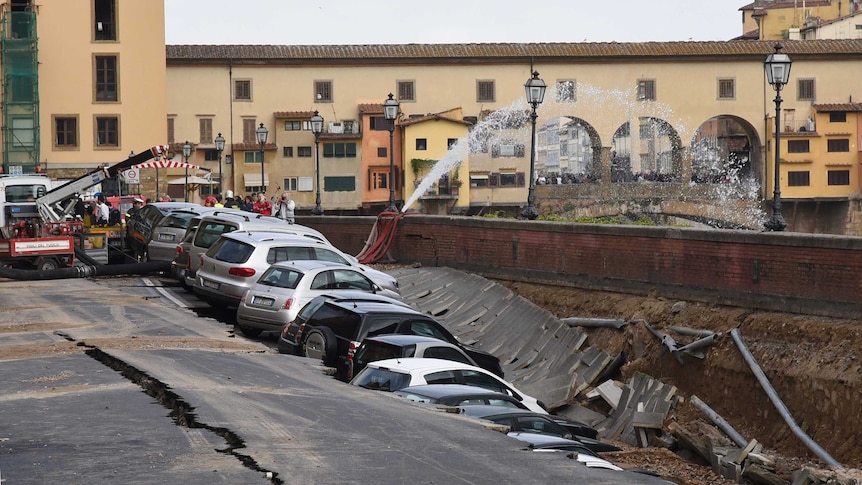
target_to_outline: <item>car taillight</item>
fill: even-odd
[[[175,255],[180,255],[184,253],[183,249],[181,245],[177,245],[175,249]]]
[[[203,263],[204,261],[203,256],[202,254],[199,258],[199,267],[203,267]]]
[[[347,377],[346,375],[348,381],[353,378],[354,361],[354,356],[359,345],[359,342],[351,341],[349,345],[348,352],[346,360],[347,372]]]
[[[291,297],[292,298],[288,298],[285,303],[283,308],[287,310],[288,310],[291,308],[294,301],[295,300]]]
[[[296,336],[296,340],[297,344],[300,344],[302,339],[302,334],[303,336],[306,327],[306,323],[302,323],[297,330]]]
[[[249,277],[254,276],[256,272],[253,268],[237,267],[231,267],[228,272],[231,275],[241,277]]]

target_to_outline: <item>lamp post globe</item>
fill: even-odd
[[[225,143],[225,139],[220,132],[218,134],[214,141],[215,146],[218,153],[219,179],[218,189],[218,193],[223,193],[223,186],[222,157],[222,153],[224,149]]]
[[[388,93],[388,99],[383,102],[384,118],[389,121],[390,144],[389,151],[390,164],[389,165],[389,178],[388,182],[389,190],[389,200],[386,212],[399,212],[395,200],[395,185],[394,162],[394,132],[395,122],[398,116],[400,104],[398,100],[394,99],[393,93]]]
[[[192,147],[188,141],[185,141],[182,147],[182,152],[184,164],[188,164],[189,159],[191,155]],[[184,199],[187,203],[189,199],[188,186],[188,166],[186,165],[185,172],[184,189]]]
[[[260,146],[261,160],[261,178],[260,182],[261,192],[264,193],[266,192],[264,167],[265,155],[265,147],[268,135],[268,131],[265,127],[263,123],[260,124],[256,131],[257,140]]]
[[[780,176],[780,161],[781,137],[780,108],[782,100],[780,93],[783,88],[789,81],[789,76],[792,63],[789,56],[780,52],[782,48],[781,43],[776,43],[774,47],[775,52],[769,55],[764,62],[765,71],[768,83],[772,86],[776,93],[775,100],[774,169],[772,215],[764,224],[765,229],[772,231],[785,231],[787,224],[783,217],[781,207]]]
[[[313,116],[310,118],[311,129],[315,139],[315,174],[316,178],[315,185],[316,191],[315,202],[315,206],[311,213],[314,215],[323,215],[324,211],[321,205],[320,187],[319,142],[320,135],[323,128],[324,118],[320,116],[318,111],[315,111]]]
[[[535,172],[536,134],[537,106],[543,102],[546,89],[546,84],[539,76],[538,71],[533,71],[531,77],[525,84],[526,99],[531,108],[531,139],[529,179],[529,187],[528,192],[527,205],[521,212],[522,217],[529,220],[535,220],[538,216],[538,211],[535,204]]]

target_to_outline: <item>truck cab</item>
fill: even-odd
[[[20,175],[12,176],[6,175],[0,177],[0,215],[0,227],[5,228],[10,224],[33,218],[40,219],[40,214],[35,200],[43,196],[54,187],[51,179],[43,175]]]

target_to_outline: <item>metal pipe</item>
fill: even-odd
[[[676,333],[682,335],[702,337],[706,337],[715,334],[715,332],[710,330],[704,329],[695,329],[686,327],[670,325],[666,327]]]
[[[769,381],[742,340],[741,332],[735,328],[730,332],[744,358],[755,375],[761,385],[780,414],[796,436],[816,455],[829,465],[837,469],[845,468],[808,436],[796,423],[788,410],[769,382]]]
[[[561,318],[561,322],[565,323],[571,327],[577,326],[586,327],[605,327],[619,329],[626,325],[626,321],[622,319],[583,318],[576,317]]]
[[[725,420],[717,413],[695,395],[692,395],[691,399],[691,403],[709,417],[711,421],[715,424],[729,437],[739,446],[744,448],[749,442],[740,434]]]

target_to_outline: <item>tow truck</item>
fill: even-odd
[[[0,265],[12,268],[46,270],[75,266],[76,248],[79,254],[86,254],[86,249],[98,249],[88,233],[83,221],[75,218],[75,208],[87,189],[116,176],[122,171],[154,158],[158,159],[168,151],[166,145],[157,145],[114,165],[100,167],[80,177],[62,185],[58,185],[45,175],[0,176]],[[107,256],[107,235],[103,233],[95,236],[102,243]]]

